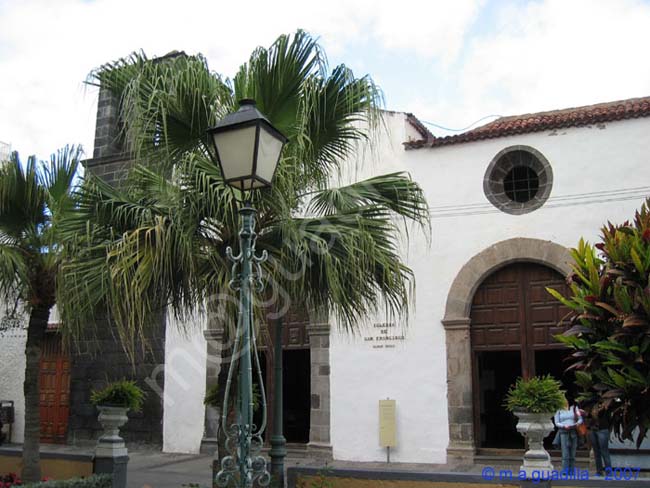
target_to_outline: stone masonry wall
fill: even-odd
[[[151,376],[157,366],[164,363],[165,332],[164,319],[160,319],[161,327],[148,333],[148,347],[145,352],[139,351],[133,363],[130,361],[107,321],[103,321],[98,325],[95,336],[79,341],[71,354],[70,412],[68,431],[68,442],[77,445],[96,440],[102,431],[98,421],[96,407],[90,403],[91,390],[105,386],[107,382],[124,379],[134,379],[147,394],[145,405],[140,413],[129,412],[129,421],[121,430],[122,435],[128,443],[162,445],[162,421],[163,409],[162,398],[149,388],[145,380]]]
[[[102,387],[109,381],[124,379],[134,379],[147,394],[146,402],[141,413],[129,412],[129,422],[120,430],[127,443],[162,445],[163,437],[163,399],[157,392],[147,386],[146,380],[152,376],[159,392],[164,388],[164,377],[159,372],[159,365],[165,364],[165,321],[163,313],[156,327],[147,333],[147,349],[138,353],[134,362],[129,359],[109,322],[105,321],[99,324],[95,333],[80,341],[71,352],[71,403],[68,432],[68,442],[72,444],[89,443],[98,437],[101,432],[96,409],[90,402],[91,390]],[[93,158],[83,162],[86,170],[100,177],[111,185],[118,186],[126,174],[130,163],[128,154],[124,153],[118,121],[119,99],[106,90],[100,89],[97,114]]]

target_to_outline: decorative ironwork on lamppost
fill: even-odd
[[[270,441],[271,447],[269,454],[271,458],[271,472],[278,482],[279,486],[284,487],[284,460],[286,456],[286,440],[283,434],[283,346],[282,342],[283,328],[283,322],[280,316],[275,323],[274,337],[274,387],[273,420],[273,429]]]
[[[240,253],[234,256],[231,248],[227,248],[227,255],[233,263],[231,289],[239,292],[239,313],[232,358],[229,369],[221,421],[229,454],[222,459],[221,468],[216,477],[217,484],[222,487],[235,486],[250,488],[255,482],[259,486],[267,486],[270,481],[270,475],[266,468],[266,460],[261,456],[262,436],[266,426],[266,402],[254,331],[252,290],[260,291],[263,287],[261,265],[268,257],[265,250],[260,257],[255,255],[255,210],[248,201],[239,211],[243,223],[239,235]],[[240,110],[226,116],[214,127],[209,129],[208,133],[214,145],[216,160],[221,169],[225,182],[244,193],[250,190],[269,187],[276,170],[282,149],[287,140],[256,108],[254,100],[247,99],[240,101]],[[253,369],[255,369],[261,392],[262,408],[262,419],[260,427],[255,425],[253,419]],[[228,426],[228,417],[231,388],[234,374],[238,375],[236,410],[236,422]]]

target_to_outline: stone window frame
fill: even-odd
[[[483,189],[486,197],[494,206],[503,212],[513,215],[522,215],[533,211],[541,207],[549,198],[553,182],[553,171],[548,159],[539,151],[531,146],[523,145],[513,145],[502,150],[496,154],[486,169],[483,182]],[[532,155],[531,161],[525,161],[525,166],[533,170],[539,178],[539,185],[536,195],[530,200],[526,202],[517,202],[512,200],[506,195],[504,187],[504,178],[515,166],[513,162],[503,157],[507,154],[516,151],[523,151]]]
[[[531,262],[541,264],[557,271],[565,277],[570,273],[572,260],[569,249],[555,242],[531,238],[511,238],[494,244],[469,259],[460,270],[451,285],[447,298],[444,317],[441,321],[446,333],[447,385],[447,397],[449,440],[447,451],[447,463],[473,463],[477,447],[474,437],[472,363],[473,359],[470,334],[471,321],[470,314],[473,297],[480,284],[490,275],[499,269],[515,262]]]

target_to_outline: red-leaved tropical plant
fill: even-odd
[[[608,412],[612,429],[620,439],[635,439],[639,447],[650,427],[650,283],[650,200],[637,212],[633,221],[617,225],[610,223],[603,227],[601,241],[593,246],[581,240],[577,248],[572,250],[574,272],[569,276],[570,294],[567,298],[553,289],[546,290],[572,310],[570,318],[572,327],[556,338],[574,350],[568,360],[570,369],[574,369],[580,392],[580,399]]]

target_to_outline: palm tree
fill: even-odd
[[[335,316],[343,327],[351,329],[381,308],[398,318],[406,318],[414,277],[402,258],[402,229],[411,222],[428,230],[428,207],[421,188],[404,173],[387,174],[336,187],[331,182],[351,169],[347,158],[380,127],[381,92],[369,77],[357,78],[342,64],[330,72],[320,47],[309,35],[299,30],[294,36],[282,36],[268,49],[257,48],[231,81],[211,72],[204,58],[175,53],[152,61],[141,53],[103,66],[91,74],[90,80],[119,97],[122,135],[134,162],[127,181],[116,189],[91,176],[85,178],[78,208],[65,225],[66,236],[75,246],[58,290],[62,318],[69,325],[81,327],[103,309],[111,311],[118,334],[132,353],[165,307],[180,318],[220,296],[227,326],[236,312],[228,285],[231,270],[225,254],[228,245],[236,249],[239,226],[238,205],[245,196],[225,185],[218,168],[212,163],[206,130],[226,114],[236,109],[237,99],[253,98],[266,117],[289,138],[271,189],[253,192],[246,197],[258,211],[257,250],[268,252],[270,259],[262,266],[273,287],[264,297],[269,302],[279,294],[309,310],[320,310]]]
[[[47,326],[50,311],[55,304],[57,277],[61,264],[63,253],[58,231],[59,225],[65,214],[74,208],[75,200],[72,190],[82,148],[71,146],[57,152],[48,163],[38,163],[34,156],[29,157],[26,164],[22,166],[17,151],[0,168],[0,291],[7,300],[19,300],[29,314],[26,348],[26,364],[24,385],[25,405],[25,426],[22,479],[29,482],[40,481],[40,459],[39,450],[40,428],[39,395],[39,370],[41,345]]]

